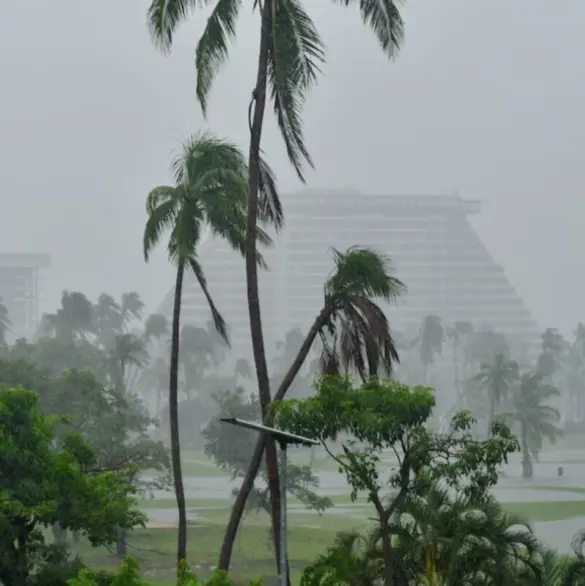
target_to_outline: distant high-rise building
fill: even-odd
[[[279,267],[286,281],[283,288],[287,293],[287,322],[284,327],[307,326],[322,305],[324,277],[332,270],[331,247],[343,250],[355,244],[368,246],[389,256],[396,270],[396,275],[408,286],[408,292],[396,307],[386,308],[393,328],[405,332],[417,331],[426,315],[438,315],[447,325],[461,320],[470,322],[477,328],[488,325],[524,348],[534,345],[538,338],[537,324],[508,280],[502,268],[496,264],[468,220],[468,215],[480,212],[480,202],[452,196],[407,196],[369,195],[347,191],[311,191],[307,190],[285,199],[286,221],[285,240],[283,244],[284,256]]]
[[[297,327],[306,330],[322,306],[324,280],[333,268],[331,247],[343,250],[354,245],[368,246],[391,257],[397,276],[408,286],[408,292],[397,306],[385,308],[393,328],[405,332],[417,331],[426,315],[437,315],[447,324],[466,320],[477,328],[488,325],[527,351],[538,342],[538,326],[509,282],[502,268],[496,264],[466,217],[480,211],[480,202],[467,200],[454,196],[409,196],[367,195],[354,191],[306,190],[283,198],[286,226],[275,247],[265,253],[270,272],[259,271],[264,332],[268,353],[287,330]],[[230,326],[234,356],[251,357],[244,260],[221,242],[209,239],[201,248],[200,254],[212,295]],[[186,280],[184,299],[184,319],[203,325],[210,318],[206,302],[193,277]],[[161,308],[161,312],[171,315],[172,291]]]
[[[0,253],[0,298],[7,310],[12,325],[7,339],[13,341],[20,338],[33,336],[39,319],[39,303],[41,287],[41,271],[49,267],[51,262],[50,256],[46,254],[6,253]]]

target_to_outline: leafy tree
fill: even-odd
[[[427,383],[427,372],[429,365],[433,364],[436,355],[442,356],[442,346],[445,334],[442,322],[440,318],[433,315],[429,315],[424,318],[419,335],[419,344],[420,360],[423,367],[423,382]]]
[[[406,290],[404,284],[396,277],[389,259],[367,248],[354,246],[343,252],[333,250],[334,269],[324,284],[324,305],[315,319],[288,370],[282,378],[274,396],[275,402],[283,399],[297,376],[318,337],[323,341],[321,368],[329,374],[354,368],[365,377],[382,369],[390,373],[398,357],[388,322],[383,311],[375,301],[391,303]],[[246,502],[261,464],[265,446],[271,445],[269,441],[262,433],[258,440],[247,471],[233,506],[221,549],[218,568],[228,569],[239,524],[245,509]],[[279,519],[274,510],[279,507],[280,499],[273,498],[275,493],[271,490],[271,504],[273,508],[273,519]],[[350,343],[337,346],[330,341],[343,340],[348,336],[352,338]]]
[[[513,423],[517,423],[520,429],[519,438],[522,451],[522,461],[523,477],[530,479],[533,475],[533,460],[538,461],[538,456],[542,446],[543,438],[547,438],[551,443],[555,442],[558,436],[562,434],[562,430],[557,427],[560,417],[559,411],[545,403],[552,398],[560,395],[559,390],[554,386],[544,383],[542,374],[536,372],[523,374],[512,395],[514,409],[512,413],[505,414],[506,418]]]
[[[10,332],[11,328],[11,322],[8,311],[6,307],[3,303],[0,296],[0,345],[6,344],[6,335]]]
[[[0,463],[0,582],[17,586],[28,585],[29,575],[46,546],[42,529],[56,523],[67,529],[82,531],[95,546],[115,541],[117,527],[131,528],[144,521],[144,517],[134,508],[135,500],[127,496],[131,489],[126,476],[118,472],[95,472],[96,458],[90,447],[76,434],[67,434],[60,442],[60,446],[55,450],[56,426],[60,419],[45,415],[38,407],[36,393],[23,389],[3,389],[0,395],[0,442],[2,446],[2,456]]]
[[[475,441],[469,432],[473,421],[467,412],[461,412],[453,418],[451,431],[447,434],[433,434],[424,427],[434,407],[434,398],[429,389],[422,387],[410,388],[394,380],[381,382],[375,378],[356,389],[349,380],[336,377],[326,377],[319,383],[317,396],[303,400],[287,400],[277,405],[277,423],[283,428],[301,435],[318,438],[331,457],[335,459],[352,489],[351,497],[355,500],[361,491],[374,508],[381,541],[383,568],[382,576],[385,586],[395,586],[395,574],[392,538],[389,522],[404,505],[407,499],[428,489],[429,482],[440,482],[475,502],[486,502],[489,498],[489,488],[497,483],[497,469],[518,446],[517,441],[506,426],[501,423],[494,424],[493,437],[484,442]],[[391,472],[388,484],[381,478],[380,457],[382,450],[393,450],[398,460],[398,468]],[[341,433],[351,434],[352,439],[342,443],[343,455],[334,455],[327,443],[337,438]]]
[[[203,230],[208,227],[213,234],[222,238],[235,250],[243,252],[245,245],[247,168],[242,153],[231,143],[208,134],[197,134],[184,143],[182,151],[172,162],[175,186],[159,186],[151,191],[147,199],[148,217],[144,233],[144,255],[147,262],[153,249],[160,241],[166,231],[170,231],[167,247],[170,261],[177,267],[171,338],[169,397],[171,448],[174,482],[179,514],[178,561],[186,557],[186,511],[181,469],[178,418],[178,385],[180,320],[183,279],[186,267],[192,270],[208,302],[216,329],[227,342],[226,324],[212,299],[198,254],[198,247]],[[263,230],[257,234],[263,243],[270,244],[270,238]],[[273,179],[271,185],[271,194],[276,198]],[[261,256],[257,254],[255,261],[263,262]],[[263,214],[261,219],[267,220],[269,215]],[[271,173],[266,165],[267,172],[272,179]]]
[[[232,479],[242,478],[245,474],[257,441],[257,431],[227,426],[219,420],[223,417],[234,417],[246,420],[258,420],[261,410],[257,396],[249,397],[242,387],[215,393],[214,397],[218,408],[215,416],[206,426],[203,431],[205,442],[205,453],[221,468],[230,473]],[[332,505],[330,499],[318,496],[313,489],[318,487],[319,481],[308,466],[298,466],[288,461],[287,466],[287,490],[309,508],[322,512]],[[270,514],[271,512],[268,494],[266,466],[259,472],[265,488],[254,487],[248,503],[248,510],[263,510]]]
[[[516,361],[508,359],[505,354],[500,353],[495,355],[493,362],[482,364],[480,372],[475,375],[474,379],[482,384],[488,392],[489,407],[488,428],[488,434],[493,424],[496,408],[507,395],[519,377],[519,366]]]

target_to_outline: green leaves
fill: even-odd
[[[169,52],[171,48],[174,34],[178,26],[184,22],[188,17],[190,13],[197,5],[202,3],[203,0],[152,0],[147,16],[147,23],[153,44],[160,50],[165,53]]]
[[[313,162],[304,141],[302,115],[302,109],[308,93],[315,83],[321,66],[324,61],[324,45],[312,21],[298,0],[288,0],[280,2],[268,0],[265,8],[271,20],[271,32],[267,33],[267,27],[262,26],[262,34],[271,34],[271,40],[268,53],[268,80],[276,117],[285,145],[288,157],[301,181],[305,181],[302,165],[306,161],[312,168]]]
[[[368,25],[376,37],[381,47],[389,58],[396,56],[404,40],[404,23],[398,7],[403,2],[400,0],[359,0],[359,9],[364,23]],[[341,3],[347,6],[354,3],[354,0],[333,0],[337,3]]]
[[[56,450],[56,426],[60,419],[45,415],[37,406],[37,395],[31,391],[16,388],[3,390],[0,394],[0,443],[2,447],[2,458],[0,464],[0,549],[3,553],[3,563],[16,560],[28,567],[29,557],[43,538],[37,528],[58,523],[62,528],[83,531],[94,544],[110,543],[116,538],[116,527],[131,528],[144,521],[144,517],[134,508],[135,501],[125,495],[134,492],[126,476],[116,473],[89,473],[88,468],[96,461],[96,457],[88,444],[77,434],[66,435]],[[22,565],[10,569],[3,565],[0,569],[3,575],[22,571]],[[19,543],[17,553],[16,539]]]
[[[196,91],[204,116],[207,112],[208,97],[215,77],[228,56],[228,45],[234,39],[236,22],[242,5],[242,0],[218,0],[209,18],[197,45],[196,50],[197,87]]]

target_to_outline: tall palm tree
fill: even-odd
[[[491,363],[483,363],[479,372],[473,378],[484,386],[488,392],[489,404],[488,427],[487,432],[488,438],[491,433],[491,429],[494,421],[496,408],[507,395],[510,390],[519,378],[519,366],[517,362],[513,360],[509,360],[504,353],[497,353]]]
[[[349,359],[358,371],[368,364],[371,373],[377,373],[380,365],[389,373],[398,357],[387,319],[376,301],[388,303],[394,302],[406,289],[405,285],[396,277],[389,259],[370,249],[356,246],[343,253],[333,249],[334,269],[325,283],[324,304],[308,332],[288,370],[282,379],[274,396],[274,401],[282,400],[302,367],[316,339],[330,332],[343,337],[345,330],[355,336],[354,343],[347,349],[354,352],[328,362],[346,363]],[[245,509],[245,505],[262,461],[266,438],[262,435],[258,441],[247,472],[235,500],[226,530],[218,564],[219,569],[228,570],[239,524]]]
[[[177,556],[179,562],[186,557],[186,514],[180,455],[180,444],[178,424],[178,383],[180,320],[183,279],[186,268],[192,270],[208,302],[216,330],[228,342],[226,325],[210,294],[198,253],[200,237],[207,226],[213,234],[226,240],[232,248],[243,253],[245,246],[246,208],[246,184],[248,172],[243,155],[234,144],[209,134],[205,133],[193,136],[183,144],[182,150],[172,163],[175,185],[155,187],[147,197],[148,218],[145,227],[143,244],[145,260],[149,260],[152,250],[161,240],[165,232],[169,232],[167,247],[170,261],[176,266],[176,277],[172,323],[169,383],[169,418],[174,485],[179,513],[179,523]],[[273,179],[265,193],[267,202],[278,201]],[[282,217],[265,211],[261,216],[262,222],[271,218],[278,222]],[[270,243],[270,237],[262,229],[258,234],[264,244]],[[267,176],[273,177],[268,167],[264,164]],[[263,262],[259,253],[255,261]]]
[[[419,336],[420,352],[420,359],[423,366],[423,381],[426,385],[427,379],[427,374],[428,366],[433,364],[436,355],[441,356],[442,352],[442,346],[444,339],[444,330],[441,319],[438,316],[430,315],[424,318]]]
[[[6,345],[6,334],[10,331],[11,327],[11,322],[8,311],[6,307],[3,303],[0,296],[0,345]]]
[[[530,479],[533,475],[533,460],[538,462],[538,456],[542,446],[543,438],[547,438],[553,444],[562,431],[557,425],[560,420],[560,412],[555,408],[545,403],[551,399],[560,395],[559,390],[554,386],[544,383],[542,375],[537,372],[523,374],[519,384],[514,388],[513,399],[514,411],[505,415],[506,419],[518,424],[520,431],[519,436],[522,453],[522,459],[523,477]]]
[[[324,56],[324,45],[314,24],[300,0],[252,0],[253,9],[258,8],[261,23],[257,75],[248,114],[250,133],[247,221],[245,253],[248,304],[253,351],[263,416],[266,417],[270,396],[270,384],[262,328],[256,258],[257,252],[258,210],[263,207],[258,194],[268,182],[262,169],[260,147],[268,89],[269,90],[280,131],[284,141],[288,157],[299,178],[304,182],[303,166],[305,162],[312,166],[313,162],[305,144],[301,112],[306,96],[316,82]],[[228,44],[235,36],[235,27],[243,2],[239,0],[217,0],[196,47],[197,95],[205,115],[210,91],[216,74],[228,56]],[[403,38],[403,22],[395,0],[337,0],[347,6],[357,4],[363,20],[373,31],[384,52],[391,58],[397,53]],[[198,4],[197,0],[152,0],[148,14],[149,27],[155,45],[166,51],[170,50],[176,28],[189,17],[190,13]],[[276,471],[276,452],[273,443],[268,441],[267,466],[269,471],[271,502],[278,502],[278,483]],[[279,511],[276,507],[273,512],[273,525],[276,530]],[[276,534],[277,558],[280,543]]]

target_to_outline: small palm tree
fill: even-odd
[[[420,360],[423,366],[423,381],[426,385],[427,379],[427,372],[429,365],[433,364],[436,355],[442,356],[442,347],[445,332],[440,318],[433,315],[425,316],[419,335],[420,351]]]
[[[186,514],[180,455],[180,444],[178,424],[178,384],[180,321],[183,280],[186,268],[192,270],[208,302],[215,328],[227,343],[228,339],[225,321],[216,307],[208,288],[198,253],[198,247],[203,230],[208,227],[213,234],[225,239],[233,249],[243,252],[245,246],[247,169],[243,155],[236,146],[225,140],[203,133],[192,137],[184,143],[182,151],[171,164],[176,185],[156,187],[147,197],[148,217],[144,233],[144,254],[147,262],[153,249],[161,240],[165,232],[170,232],[167,247],[169,259],[177,267],[171,335],[169,398],[169,419],[174,483],[179,513],[178,562],[186,558]],[[274,208],[266,204],[260,220],[266,221],[270,218],[279,223],[283,217],[265,211]],[[273,179],[266,193],[266,201],[278,201]],[[263,243],[270,243],[270,237],[263,230],[258,233]],[[265,173],[272,178],[269,168],[264,164]],[[257,255],[257,262],[263,263],[261,255]]]
[[[0,297],[0,345],[6,345],[6,337],[7,333],[11,330],[11,321],[9,317],[8,311],[6,307],[3,303]]]
[[[560,420],[560,414],[558,410],[545,403],[552,398],[557,397],[561,394],[556,387],[543,383],[543,376],[539,373],[524,373],[521,378],[520,383],[514,388],[513,399],[514,411],[503,416],[513,423],[517,423],[520,429],[519,437],[522,454],[523,477],[530,479],[533,475],[533,460],[538,462],[538,456],[542,447],[543,437],[554,443],[562,431],[557,425]]]
[[[333,250],[335,267],[325,284],[324,304],[301,344],[295,357],[281,381],[274,396],[274,401],[282,401],[309,354],[316,339],[320,337],[324,340],[324,358],[322,362],[324,369],[329,372],[338,368],[344,369],[350,365],[363,375],[378,373],[381,366],[389,374],[398,357],[387,319],[376,301],[393,302],[406,290],[405,285],[395,276],[390,259],[367,248],[355,246],[344,252]],[[266,439],[261,435],[248,470],[236,498],[226,530],[218,564],[219,569],[228,569],[238,528],[248,496],[253,488],[255,479],[261,464]],[[332,346],[326,335],[330,332],[334,340],[352,337],[351,343]]]
[[[488,430],[488,437],[491,433],[491,429],[494,421],[496,409],[500,402],[504,399],[519,377],[519,366],[517,362],[513,360],[509,360],[503,353],[497,353],[491,363],[482,363],[480,372],[472,378],[479,382],[487,389],[489,401]]]

